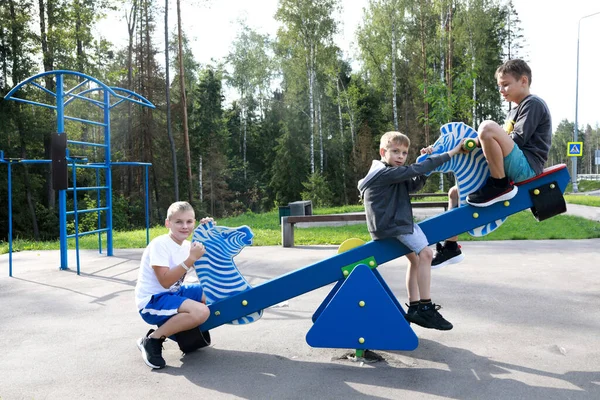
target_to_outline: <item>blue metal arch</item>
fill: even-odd
[[[46,92],[56,98],[58,97],[56,92],[53,92],[35,82],[38,79],[48,75],[54,75],[58,76],[67,75],[71,75],[86,79],[63,95],[72,96],[63,106],[65,106],[79,96],[82,97],[82,95],[95,90],[104,90],[116,98],[120,99],[118,102],[110,106],[110,109],[123,101],[130,101],[151,108],[156,108],[151,102],[142,96],[136,93],[126,89],[115,87],[110,87],[99,80],[88,75],[76,71],[64,70],[56,70],[43,72],[28,78],[20,82],[5,95],[5,100],[13,100],[46,107],[56,109],[57,107],[48,104],[30,101],[13,96],[17,92],[23,87],[30,83],[34,86]],[[74,95],[73,91],[89,82],[92,82],[100,86],[100,88],[94,88],[83,91]],[[128,97],[119,94],[116,92],[123,92],[129,95]],[[57,79],[57,88],[58,84],[59,79]],[[90,101],[93,99],[85,99]]]

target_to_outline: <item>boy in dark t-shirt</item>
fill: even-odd
[[[523,60],[515,59],[506,62],[497,69],[495,75],[500,93],[506,101],[515,103],[517,106],[509,112],[503,127],[493,121],[484,121],[479,125],[477,145],[482,148],[490,170],[490,176],[484,186],[467,196],[466,203],[478,207],[485,207],[498,202],[512,199],[517,193],[518,188],[512,184],[523,181],[542,173],[544,165],[547,160],[552,138],[552,124],[548,107],[542,99],[530,93],[530,85],[532,80],[531,69]],[[457,243],[457,236],[446,240],[443,246],[438,242],[432,264],[434,268],[457,262],[463,258],[460,248]],[[453,207],[458,206],[458,193],[454,186],[449,193],[449,204]]]

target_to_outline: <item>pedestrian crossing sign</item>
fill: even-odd
[[[567,145],[567,156],[572,157],[570,156],[574,156],[581,157],[583,154],[583,142],[568,142]]]

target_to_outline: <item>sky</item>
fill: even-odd
[[[549,106],[553,121],[554,130],[563,119],[573,122],[575,118],[576,86],[579,88],[577,121],[580,127],[589,124],[593,127],[600,124],[600,47],[596,43],[600,37],[600,4],[599,0],[572,0],[562,3],[545,0],[512,0],[521,21],[526,48],[525,58],[532,70],[532,81],[531,92],[543,98]],[[256,1],[240,0],[182,0],[182,27],[190,38],[192,51],[197,61],[204,64],[224,58],[231,50],[238,30],[238,18],[245,18],[249,26],[259,32],[275,37],[278,25],[274,18],[278,0],[260,0]],[[368,4],[368,0],[341,0],[343,10],[338,19],[341,23],[340,32],[335,39],[348,58],[356,58],[355,30],[362,20],[363,8]],[[114,23],[121,15],[113,16],[100,24],[99,31],[116,45],[125,45],[127,38],[125,22]],[[173,0],[169,12],[170,25],[176,27],[176,6]],[[577,58],[578,24],[579,28],[579,76],[577,80]],[[160,17],[157,25],[162,25],[163,21]]]

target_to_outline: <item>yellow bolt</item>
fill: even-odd
[[[508,201],[504,201],[504,206],[508,207],[510,204],[510,202]]]
[[[221,315],[220,314],[220,311],[215,311],[214,315],[217,316]]]
[[[360,301],[359,304],[360,307],[364,307],[365,306],[365,302],[364,301]]]
[[[362,344],[365,342],[365,339],[361,337],[361,338],[358,339],[358,341],[361,345]]]
[[[475,218],[475,219],[479,217],[479,214],[475,212],[474,214],[473,212],[473,218]]]
[[[553,189],[557,186],[555,184],[551,184],[550,187],[552,189]]]
[[[248,303],[247,300],[243,300],[242,303],[243,306],[247,306]]]
[[[539,195],[540,194],[540,190],[539,189],[535,189],[534,192],[535,195]]]
[[[348,276],[349,274],[350,273],[346,270],[344,270],[343,273],[344,276]]]
[[[375,262],[371,260],[369,263],[369,264],[371,267],[375,265]]]

